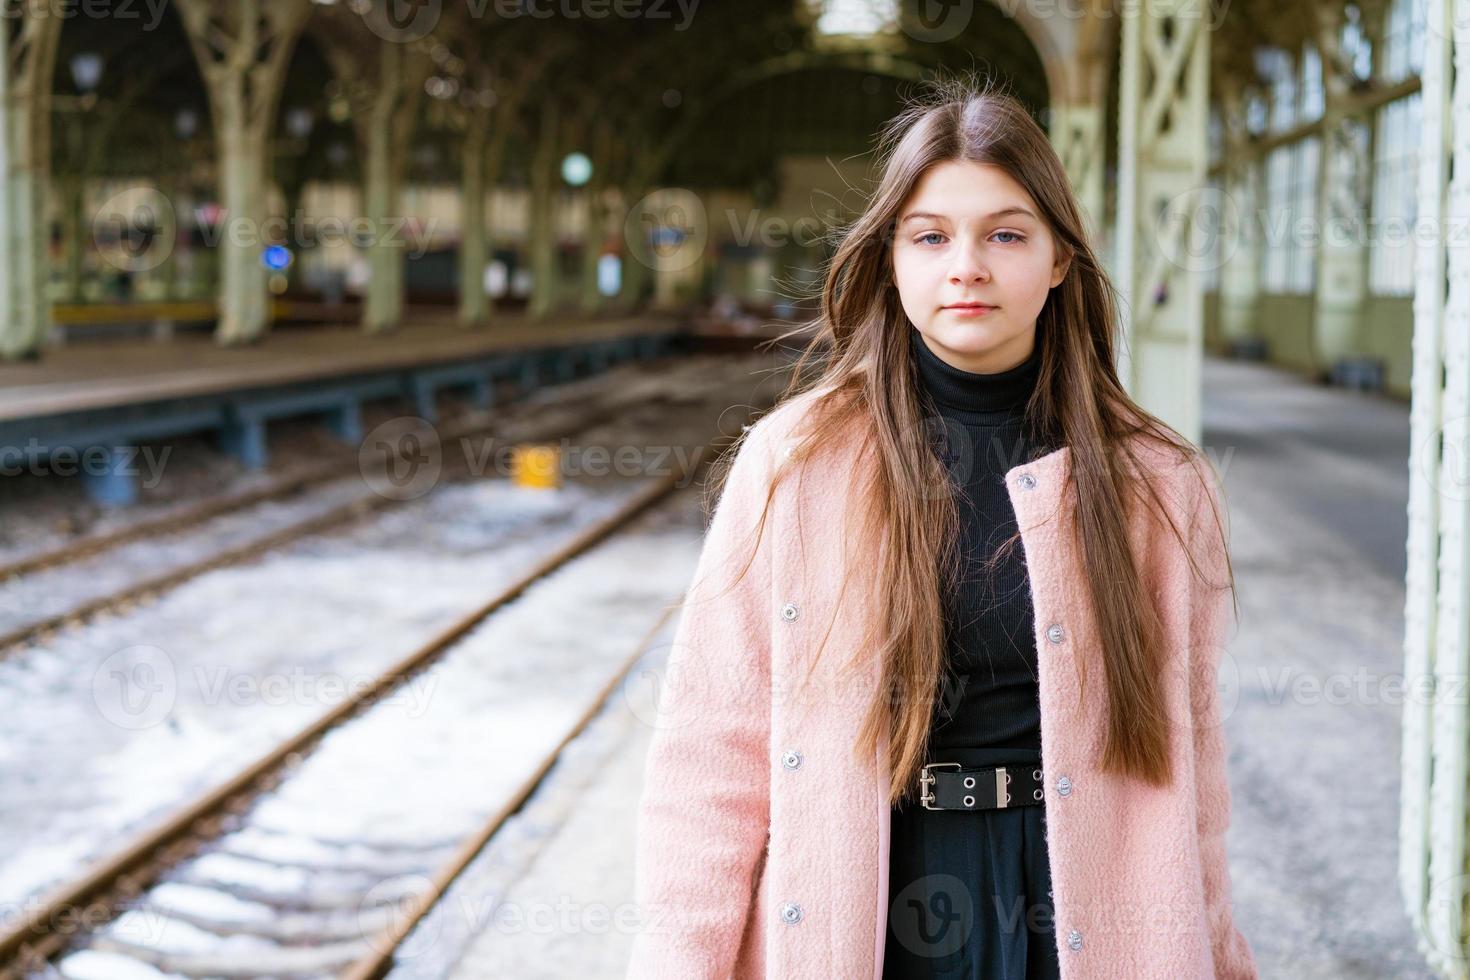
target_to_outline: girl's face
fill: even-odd
[[[892,255],[896,283],[904,311],[932,352],[956,368],[979,373],[996,373],[1019,365],[1033,352],[1036,319],[1051,289],[1063,280],[1069,263],[1057,261],[1053,238],[1034,201],[1014,179],[994,165],[946,160],[929,168],[899,212]]]

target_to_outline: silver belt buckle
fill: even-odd
[[[996,784],[996,808],[1007,808],[1010,800],[1010,795],[1007,787],[1010,781],[1009,775],[1004,767],[997,767],[995,772]]]
[[[957,769],[961,768],[961,764],[956,762],[940,762],[927,764],[921,767],[920,782],[921,786],[920,799],[921,805],[926,809],[934,810],[945,809],[930,805],[935,799],[935,795],[927,792],[927,787],[934,782],[934,777],[928,773],[930,769],[936,767],[951,766]]]

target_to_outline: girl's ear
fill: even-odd
[[[1052,279],[1050,287],[1054,288],[1063,281],[1069,269],[1072,258],[1071,252],[1064,254],[1060,254],[1054,265]]]

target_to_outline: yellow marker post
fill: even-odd
[[[560,476],[559,453],[557,447],[552,445],[518,445],[513,448],[512,461],[512,479],[516,485],[539,488],[555,488],[560,486]]]

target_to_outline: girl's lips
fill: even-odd
[[[975,316],[982,315],[996,308],[989,306],[948,306],[941,309],[957,315],[966,316]]]

